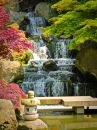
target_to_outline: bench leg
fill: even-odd
[[[84,114],[84,106],[77,106],[72,108],[74,109],[73,110],[78,114]]]

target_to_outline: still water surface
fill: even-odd
[[[39,118],[47,124],[48,128],[48,130],[97,130],[97,114],[93,115],[95,114],[90,114],[92,115],[70,115],[54,116],[40,116]]]

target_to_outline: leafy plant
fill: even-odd
[[[45,37],[50,37],[48,36],[53,35],[57,37],[63,35],[67,37],[73,37],[72,42],[69,46],[70,49],[81,49],[81,45],[85,43],[86,41],[90,41],[97,42],[97,0],[62,0],[51,6],[52,9],[56,9],[58,13],[58,15],[57,17],[53,17],[49,19],[49,21],[51,25],[45,28],[43,28],[43,32],[42,36]]]
[[[24,34],[24,32],[15,28],[10,27],[6,26],[7,23],[9,19],[8,13],[5,11],[5,7],[4,6],[0,6],[0,56],[4,58],[8,58],[10,59],[11,54],[11,50],[13,50],[19,53],[20,53],[25,50],[32,49],[33,49],[32,45],[30,44]]]
[[[52,9],[56,9],[59,13],[64,12],[70,11],[74,9],[76,5],[77,5],[81,4],[76,0],[62,0],[58,2],[51,6]]]
[[[20,99],[25,98],[26,98],[26,95],[18,85],[14,83],[9,83],[11,84],[6,83],[6,81],[2,80],[0,80],[0,98],[2,99],[6,99],[11,100],[13,104],[15,109],[18,108],[16,109],[20,109]]]
[[[11,56],[12,54],[12,60],[15,61],[19,61],[23,64],[27,64],[30,58],[31,54],[28,50],[26,51],[22,51],[22,53],[19,53],[15,51],[12,51]]]

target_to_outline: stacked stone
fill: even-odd
[[[38,119],[39,115],[37,112],[37,105],[41,104],[40,103],[40,101],[34,97],[34,91],[28,91],[28,99],[22,99],[21,104],[24,105],[24,113],[26,114],[23,114],[23,118],[26,120],[31,121]]]

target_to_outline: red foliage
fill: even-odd
[[[24,35],[24,32],[20,30],[18,30],[14,28],[8,27],[10,28],[6,28],[6,26],[5,26],[9,19],[8,13],[6,11],[5,13],[4,6],[0,6],[0,56],[4,58],[5,58],[10,55],[12,49],[13,50],[14,50],[18,52],[22,52],[24,50],[32,49],[33,51],[33,49],[32,45],[28,42]]]
[[[7,23],[9,19],[8,12],[5,11],[5,7],[4,6],[0,6],[0,30],[3,29],[6,23],[6,21]]]
[[[26,95],[18,85],[14,83],[7,84],[6,81],[2,80],[0,80],[0,98],[2,99],[6,99],[11,100],[13,104],[15,109],[17,108],[20,109],[20,99],[22,98],[26,98]]]

